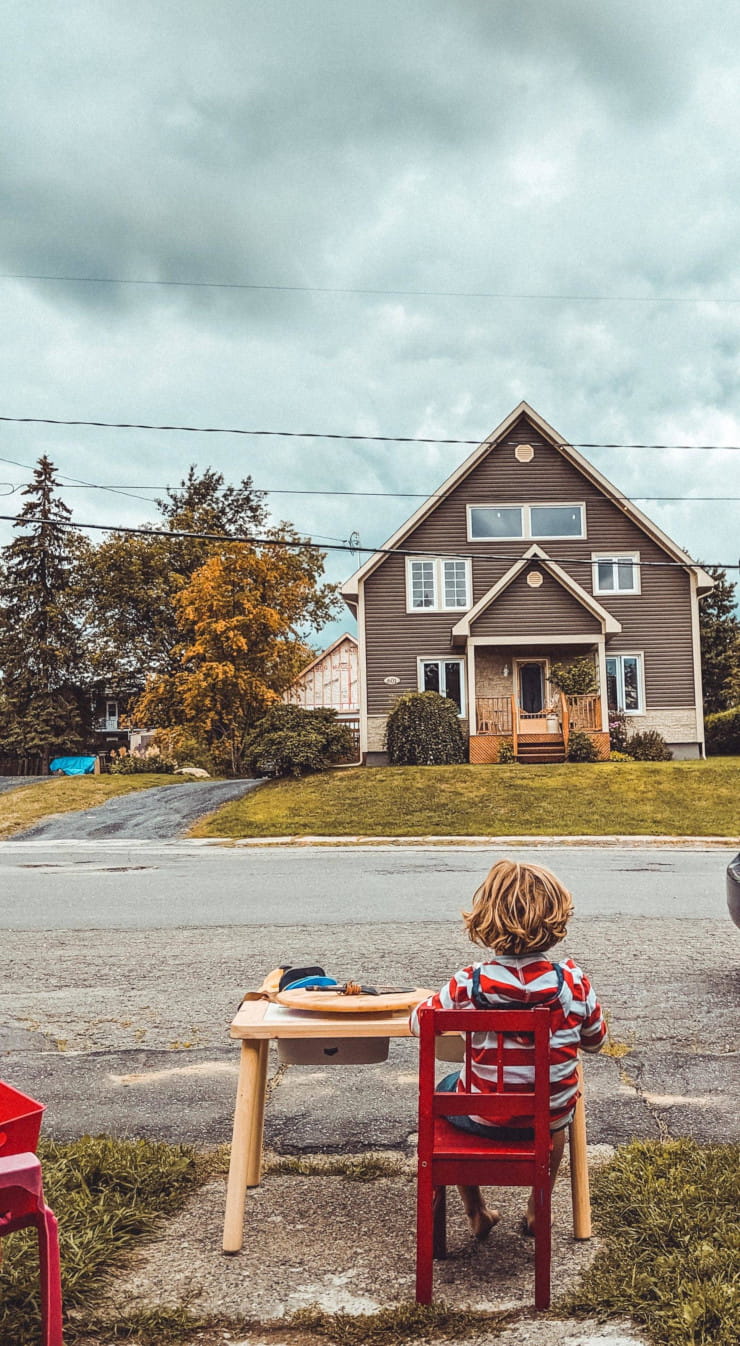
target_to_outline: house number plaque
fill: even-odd
[[[384,683],[387,685],[398,685],[400,682],[400,677],[392,675],[384,678]]]

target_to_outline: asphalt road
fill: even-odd
[[[255,780],[217,781],[192,780],[184,784],[157,787],[111,799],[91,809],[70,812],[50,817],[14,837],[12,842],[29,839],[52,842],[70,839],[86,840],[131,839],[151,840],[172,838],[182,834],[199,818],[231,800],[240,798],[261,782]]]
[[[28,785],[40,783],[41,781],[54,779],[49,776],[0,776],[0,794]]]
[[[212,1144],[229,1139],[239,1052],[227,1029],[242,993],[278,963],[318,963],[344,977],[436,986],[472,955],[458,916],[492,857],[477,850],[228,850],[182,845],[52,846],[15,842],[1,847],[0,1076],[47,1103],[45,1131],[60,1138],[100,1131]],[[740,935],[726,915],[723,874],[730,851],[568,849],[530,852],[572,884],[578,909],[564,947],[590,974],[609,1017],[615,1053],[586,1061],[590,1140],[598,1142],[673,1135],[723,1140],[738,1135],[736,1019],[740,988]],[[288,1152],[405,1147],[415,1129],[416,1049],[413,1042],[392,1043],[388,1063],[371,1067],[273,1068],[266,1134],[269,1145]]]
[[[579,916],[644,917],[675,919],[724,916],[724,870],[735,851],[729,849],[542,847],[491,852],[480,848],[401,847],[347,848],[317,847],[222,848],[191,843],[46,844],[46,836],[34,842],[29,835],[0,844],[0,929],[131,929],[269,925],[310,925],[450,921],[465,907],[493,859],[505,854],[552,868],[572,890]],[[180,806],[198,805],[200,785],[185,785]],[[152,791],[145,802],[138,796],[110,802],[150,807]],[[162,789],[163,797],[179,793],[179,786]],[[109,804],[89,812],[103,816]]]

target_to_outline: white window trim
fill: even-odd
[[[523,540],[542,541],[540,540],[569,541],[587,538],[586,501],[557,501],[536,501],[524,503],[515,501],[478,502],[466,505],[467,529],[468,541],[479,543],[494,543],[499,544]],[[472,534],[472,509],[522,509],[522,520],[523,532],[521,537],[478,537]],[[531,510],[537,508],[579,508],[581,512],[581,532],[577,534],[533,534],[531,527]]]
[[[451,555],[442,557],[420,556],[406,557],[406,614],[421,615],[437,612],[467,612],[472,605],[472,567],[471,558]],[[444,594],[444,583],[443,566],[445,562],[464,562],[466,569],[466,602],[464,606],[447,607],[441,601]],[[413,596],[412,567],[415,562],[434,563],[434,601],[432,607],[415,607],[412,602]]]
[[[417,687],[420,692],[425,691],[423,669],[424,664],[431,663],[458,663],[461,667],[460,683],[461,695],[461,708],[459,712],[459,718],[467,717],[466,672],[464,658],[454,655],[446,655],[433,655],[417,656]]]
[[[609,552],[599,552],[591,554],[592,566],[592,586],[594,595],[605,596],[613,598],[641,594],[640,552],[613,550]],[[633,579],[634,587],[627,589],[601,589],[598,585],[598,562],[611,561],[614,566],[619,560],[630,560],[633,565]]]
[[[623,650],[615,651],[606,649],[605,656],[605,662],[610,659],[637,658],[639,707],[631,711],[626,709],[622,711],[627,717],[645,715],[646,711],[645,683],[644,672],[644,650]],[[604,691],[604,696],[608,709],[608,687],[605,682]],[[622,675],[622,693],[624,688]],[[605,677],[607,676],[605,663]]]

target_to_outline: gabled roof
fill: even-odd
[[[353,645],[358,646],[358,641],[356,637],[348,632],[343,633],[325,649],[318,654],[313,660],[300,671],[295,680],[296,684],[300,680],[328,655],[332,653],[337,647],[346,641],[350,641]]]
[[[600,622],[605,633],[614,634],[621,632],[621,623],[599,603],[554,561],[550,559],[542,548],[534,544],[523,555],[452,628],[453,644],[469,636],[472,624],[510,585],[517,577],[534,559],[586,609]]]
[[[712,589],[714,581],[698,564],[634,504],[624,498],[617,488],[581,454],[571,446],[525,401],[521,401],[514,409],[458,467],[436,492],[413,513],[410,517],[384,544],[382,549],[371,556],[342,586],[342,595],[351,602],[357,598],[359,584],[382,563],[387,552],[401,547],[408,535],[441,504],[444,500],[508,433],[522,415],[526,415],[532,425],[568,461],[610,499],[672,558],[684,564],[696,573],[699,593]]]

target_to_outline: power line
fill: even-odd
[[[243,428],[121,422],[107,422],[98,420],[0,416],[0,422],[18,424],[37,424],[65,426],[210,434],[224,434],[254,437],[272,437],[337,440],[344,441],[476,446],[486,443],[486,439],[450,438],[392,435],[375,435],[352,433],[294,431]],[[563,448],[611,449],[628,450],[634,449],[704,451],[740,451],[740,445],[631,443],[559,441],[554,447]]]
[[[288,548],[302,548],[314,546],[310,538],[289,539],[264,537],[234,536],[222,533],[150,528],[133,526],[85,523],[61,519],[26,518],[22,522],[23,526],[40,525],[132,535],[157,537],[161,540],[172,538],[203,541],[215,541],[230,545],[269,546]],[[548,560],[561,564],[585,565],[593,566],[591,557],[561,557],[543,558],[475,552],[445,553],[445,559],[471,559],[515,562],[526,559],[536,564],[541,560],[546,564]],[[429,551],[402,548],[358,547],[347,542],[337,543],[324,543],[316,550],[361,553],[372,555],[396,555],[427,558]],[[686,561],[640,561],[640,567],[685,569],[700,564],[687,557]],[[718,568],[726,570],[740,570],[740,563],[702,562],[702,568]],[[0,521],[18,522],[15,516],[0,514]]]
[[[254,488],[259,494],[269,495],[372,498],[387,499],[413,499],[428,500],[445,498],[440,492],[384,491],[358,491],[329,489],[273,488],[259,486]],[[621,502],[640,501],[672,503],[729,503],[740,502],[740,496],[655,496],[635,495],[615,495],[608,498]],[[177,490],[177,486],[170,483],[163,485],[114,486],[102,483],[83,484],[67,480],[64,473],[59,472],[58,476],[65,479],[65,490],[84,489],[103,491],[112,491],[129,494],[136,491],[166,492]],[[157,503],[152,497],[137,495],[131,496],[151,504]],[[0,483],[13,486],[11,494],[20,488],[20,484]],[[0,458],[0,462],[14,462],[15,460]],[[22,464],[32,470],[32,465]]]
[[[416,499],[427,500],[444,498],[443,493],[435,492],[430,493],[405,491],[396,492],[301,488],[277,488],[255,487],[260,494],[270,495],[376,498],[386,499]],[[59,470],[56,475],[65,482],[65,489],[85,489],[114,492],[150,504],[157,503],[151,497],[137,494],[137,491],[170,491],[178,489],[171,484],[160,485],[116,486],[110,484],[89,482],[69,476]],[[723,495],[710,497],[688,496],[656,496],[636,495],[610,495],[613,500],[626,503],[633,501],[664,502],[732,503],[740,501],[740,497]],[[33,471],[35,465],[1,456],[0,461]],[[20,484],[1,483],[12,486],[11,494],[20,488]]]
[[[617,295],[494,291],[416,290],[392,288],[324,286],[217,281],[194,281],[178,279],[148,278],[128,278],[109,276],[78,276],[38,273],[0,273],[0,280],[36,281],[93,285],[115,285],[135,287],[187,288],[280,293],[295,293],[384,297],[489,299],[502,301],[531,302],[562,302],[659,304],[663,303],[693,305],[708,303],[730,306],[740,304],[740,298],[730,297],[670,295]]]

